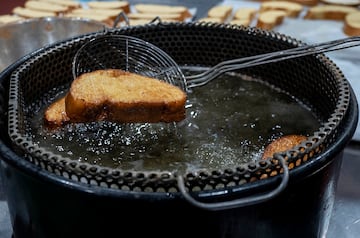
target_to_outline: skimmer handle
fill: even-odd
[[[188,193],[185,187],[185,184],[182,176],[177,177],[178,182],[178,186],[181,193],[186,200],[193,205],[203,209],[216,211],[217,210],[223,210],[227,209],[243,207],[260,203],[269,200],[273,198],[282,192],[286,187],[288,183],[289,179],[289,172],[287,164],[283,158],[278,155],[273,156],[279,161],[283,169],[283,173],[281,177],[281,183],[273,190],[266,193],[237,199],[229,201],[220,202],[212,203],[205,203],[197,200]],[[215,194],[211,196],[216,196]]]
[[[360,36],[354,36],[331,41],[301,46],[284,50],[277,51],[253,56],[224,61],[216,65],[202,73],[195,75],[188,76],[186,77],[189,88],[204,85],[220,75],[227,72],[237,70],[243,68],[281,61],[294,58],[315,54],[339,50],[348,48],[358,46],[360,45]]]

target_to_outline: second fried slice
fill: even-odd
[[[269,144],[265,149],[263,154],[262,159],[266,159],[273,156],[276,153],[283,152],[292,148],[299,144],[303,141],[307,139],[307,137],[302,135],[292,134],[288,135],[287,135],[280,137]]]
[[[115,69],[106,69],[83,74],[74,80],[65,99],[65,107],[66,113],[71,122],[84,122],[104,120],[119,122],[123,123],[132,122],[177,122],[185,119],[185,113],[186,93],[178,87],[157,79],[144,76],[137,74]]]

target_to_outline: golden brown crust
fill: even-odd
[[[148,4],[150,3],[140,4],[140,3],[134,5],[134,9],[139,13],[158,14],[177,14],[181,15],[179,17],[181,21],[183,21],[188,18],[192,16],[188,8],[184,6],[174,6],[159,4]]]
[[[94,9],[122,9],[125,13],[129,13],[130,11],[130,3],[127,1],[91,1],[87,3],[88,7]]]
[[[25,8],[30,9],[37,11],[47,11],[55,13],[57,15],[68,12],[70,9],[70,7],[63,5],[55,4],[51,2],[45,2],[39,1],[29,0],[24,3]]]
[[[149,22],[157,17],[158,17],[162,20],[182,21],[184,20],[181,14],[182,13],[130,13],[129,12],[128,17],[130,20],[136,19],[134,20],[148,20]]]
[[[318,4],[318,0],[292,0],[290,1],[294,2],[304,5],[310,6],[314,6]]]
[[[62,126],[69,122],[70,120],[66,113],[65,108],[65,97],[62,97],[51,104],[47,109],[44,114],[44,122],[46,126],[51,128],[58,127]]]
[[[201,22],[216,23],[224,23],[224,20],[222,18],[208,17],[203,17],[205,18],[201,18],[196,21]]]
[[[356,36],[360,35],[360,11],[358,12],[356,12],[348,14],[345,18],[343,30],[346,35],[351,36]]]
[[[0,15],[0,24],[5,24],[18,21],[24,20],[24,18],[16,15],[5,14],[7,15]]]
[[[319,1],[317,0],[287,0],[290,2],[298,3],[302,5],[311,6],[313,6],[317,5]],[[264,2],[267,1],[278,1],[276,0],[260,0]]]
[[[79,8],[71,11],[69,14],[76,16],[80,16],[81,17],[86,16],[90,19],[92,15],[94,18],[98,16],[103,16],[105,20],[106,19],[110,19],[115,20],[119,15],[122,11],[121,9],[91,9]]]
[[[299,144],[303,141],[307,139],[308,138],[302,135],[287,135],[281,137],[277,139],[272,142],[266,147],[262,156],[262,159],[265,159],[273,157],[274,153],[277,153],[285,151],[290,149]]]
[[[67,115],[72,122],[85,122],[103,120],[113,121],[122,123],[133,122],[177,122],[185,119],[185,112],[186,94],[180,88],[159,80],[120,70],[112,69],[100,70],[84,74],[74,80],[68,93],[65,99],[65,108]]]
[[[355,12],[359,11],[358,10],[357,8],[348,6],[330,5],[318,5],[320,6],[315,6],[308,9],[304,18],[307,19],[315,19],[336,20],[344,20],[347,14]]]
[[[231,13],[232,15],[233,7],[229,5],[218,5],[209,9],[207,13],[207,17],[210,18],[219,18],[223,21],[221,22],[226,22],[226,20],[230,17]]]
[[[287,13],[285,11],[281,10],[267,10],[269,11],[261,12],[259,15],[257,22],[257,27],[267,30],[271,30],[275,27],[281,24],[286,16]]]
[[[185,112],[186,94],[180,88],[159,80],[120,70],[112,69],[107,70],[100,70],[81,75],[73,81],[69,91],[65,97],[61,98],[50,105],[45,112],[44,117],[45,125],[52,128],[59,127],[71,122],[86,122],[106,120],[123,123],[138,122],[147,122],[151,123],[160,122],[177,122],[185,119]]]
[[[358,0],[321,0],[319,1],[325,4],[328,4],[348,6],[353,6],[355,7],[360,5],[360,1]]]
[[[60,5],[68,7],[69,11],[70,10],[81,8],[81,3],[77,1],[69,0],[60,0],[62,1],[56,0],[36,0],[39,2],[45,2],[57,5]]]
[[[279,10],[284,11],[286,12],[286,16],[291,17],[297,17],[303,9],[303,7],[301,4],[293,2],[285,1],[269,1],[261,3],[260,12],[263,12],[271,10]]]
[[[241,7],[236,10],[233,17],[233,20],[246,20],[250,22],[251,21],[254,19],[258,11],[256,8],[249,7],[245,8],[246,7]]]
[[[42,11],[30,9],[22,7],[16,7],[11,11],[16,15],[25,18],[30,18],[47,17],[51,17],[56,16],[58,15],[54,12],[48,11]]]
[[[250,26],[251,20],[249,19],[234,19],[229,22],[230,24],[239,25],[246,26]]]

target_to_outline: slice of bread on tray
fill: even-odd
[[[245,26],[250,26],[251,22],[251,20],[249,19],[234,19],[229,22],[231,24]]]
[[[26,1],[24,5],[25,7],[25,8],[34,10],[39,11],[47,11],[52,12],[57,15],[68,12],[71,9],[67,6],[58,4],[52,2],[38,1],[32,0],[28,0],[30,1]]]
[[[144,13],[132,12],[127,15],[131,22],[132,19],[146,20],[150,21],[153,20],[158,17],[162,20],[169,21],[183,21],[183,18],[181,14],[177,13]]]
[[[67,0],[36,0],[40,2],[45,2],[53,4],[61,5],[66,7],[70,10],[74,9],[81,8],[81,3],[79,1]]]
[[[51,11],[43,11],[37,10],[21,7],[15,7],[11,12],[17,16],[25,18],[30,18],[47,17],[53,17],[58,15],[55,12]]]
[[[343,30],[346,35],[351,36],[359,36],[360,34],[360,11],[356,12],[355,12],[347,14],[344,21],[344,25]]]
[[[355,6],[355,7],[360,5],[360,0],[321,0],[322,3],[329,4],[340,5],[351,6]]]
[[[287,16],[287,12],[282,10],[270,10],[262,12],[261,12],[258,17],[257,24],[256,26],[263,29],[267,30],[271,30],[275,27],[281,24],[286,16]]]
[[[224,19],[219,17],[203,17],[205,18],[201,18],[196,21],[200,22],[215,23],[224,23]]]
[[[319,0],[287,0],[287,2],[291,2],[296,3],[307,6],[314,6],[318,4],[319,2]],[[284,1],[282,0],[262,0],[262,2],[269,1]]]
[[[318,4],[319,0],[290,0],[293,2],[308,6],[314,6]]]
[[[356,7],[347,6],[333,5],[319,5],[317,6],[311,7],[308,9],[304,18],[307,19],[313,19],[332,20],[344,20],[347,14],[359,11]]]
[[[142,3],[144,4],[136,4],[135,3],[134,8],[138,13],[142,13],[155,14],[153,15],[160,14],[175,14],[179,15],[180,21],[183,21],[188,18],[192,16],[188,8],[184,6],[174,6],[158,4],[152,4],[146,3],[148,4]]]
[[[83,8],[80,8],[72,10],[70,14],[82,16],[85,15],[85,16],[92,15],[98,15],[105,16],[111,19],[115,20],[118,15],[124,10],[120,9],[94,9],[86,8],[88,9]]]
[[[120,9],[124,11],[125,13],[129,13],[130,11],[130,3],[127,1],[91,1],[87,2],[87,4],[88,7],[94,9]]]
[[[207,18],[210,18],[221,19],[221,22],[226,22],[229,17],[231,16],[233,9],[233,7],[229,5],[218,5],[209,9],[207,13]]]
[[[287,1],[265,1],[267,2],[263,2],[260,7],[260,12],[263,12],[271,10],[279,10],[284,11],[286,12],[286,16],[291,17],[297,17],[303,9],[303,7],[301,4],[293,2]]]
[[[252,21],[255,17],[257,13],[258,10],[256,8],[250,7],[241,7],[237,9],[236,10],[234,14],[233,19],[234,20],[245,20]]]
[[[121,9],[101,9],[81,8],[77,8],[66,14],[63,16],[70,17],[79,17],[81,18],[95,20],[103,23],[109,26],[113,26],[114,22],[116,18],[123,10]]]
[[[164,81],[117,69],[106,69],[83,74],[76,78],[72,83],[69,91],[64,98],[59,99],[49,106],[45,112],[44,118],[46,125],[54,127],[63,125],[70,122],[74,122],[111,121],[121,123],[137,123],[146,122],[150,123],[163,122],[177,122],[185,119],[185,105],[187,97],[185,92],[181,89]]]
[[[301,142],[306,140],[307,138],[306,136],[294,134],[289,134],[291,135],[286,135],[279,138],[273,141],[266,147],[262,156],[262,159],[272,158],[275,153],[283,152],[292,148],[300,144]]]
[[[0,15],[0,24],[5,24],[18,21],[22,20],[25,18],[15,15],[6,14],[4,15]]]

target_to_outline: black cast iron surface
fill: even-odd
[[[335,203],[331,218],[329,229],[326,238],[355,238],[359,237],[360,231],[360,175],[359,171],[360,165],[360,142],[352,141],[345,149],[340,175],[338,183]],[[6,195],[3,191],[1,185],[0,190],[0,238],[12,238],[12,231],[10,218],[6,201]]]

